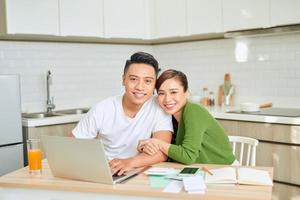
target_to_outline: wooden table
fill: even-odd
[[[1,177],[0,178],[0,200],[8,200],[18,198],[17,194],[19,194],[19,198],[26,199],[49,199],[49,195],[55,197],[55,199],[66,199],[70,198],[75,199],[123,199],[121,200],[128,199],[132,200],[139,199],[219,199],[229,200],[242,199],[247,199],[251,200],[258,199],[271,199],[272,191],[272,187],[268,186],[254,186],[227,184],[228,185],[208,185],[205,194],[189,194],[185,192],[181,192],[178,194],[166,193],[162,192],[163,188],[156,189],[150,187],[148,176],[142,173],[123,184],[109,185],[72,180],[53,177],[46,160],[43,160],[43,171],[41,176],[33,176],[28,173],[28,168],[26,167]],[[173,163],[165,163],[167,162],[154,165],[157,167],[164,167],[183,168],[184,165]],[[261,169],[268,170],[271,176],[273,175],[273,169],[268,167],[256,167]],[[215,168],[221,166],[213,165],[204,165],[209,168]],[[196,163],[194,166],[199,167],[204,166]]]

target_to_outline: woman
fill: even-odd
[[[171,69],[162,73],[158,79],[156,85],[158,95],[157,99],[160,106],[168,113],[172,115],[175,123],[174,129],[178,124],[178,131],[174,130],[175,138],[175,143],[171,144],[165,142],[154,138],[140,141],[138,148],[139,151],[152,155],[159,151],[161,151],[173,160],[185,164],[201,163],[224,164],[232,164],[235,160],[228,138],[223,129],[215,119],[210,114],[207,110],[198,104],[195,104],[187,101],[188,95],[188,82],[184,73]]]

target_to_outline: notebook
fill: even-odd
[[[209,175],[208,172],[205,176],[205,182],[208,184],[237,184],[256,185],[261,185],[272,186],[273,184],[272,180],[268,172],[268,171],[261,170],[250,168],[243,167],[239,168],[229,167],[225,167],[221,168],[213,169],[208,170],[214,175]]]
[[[138,170],[134,170],[122,176],[112,176],[112,174],[107,160],[105,154],[104,148],[102,142],[98,139],[78,139],[69,137],[49,136],[41,136],[42,142],[49,165],[53,175],[56,177],[59,177],[100,183],[108,184],[112,184],[119,183],[125,180],[138,174]]]

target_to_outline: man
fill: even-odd
[[[78,124],[72,132],[73,136],[77,138],[95,138],[99,135],[104,145],[104,148],[110,162],[109,162],[112,172],[121,175],[125,172],[137,167],[141,167],[164,161],[168,158],[163,153],[159,152],[152,156],[142,153],[138,153],[137,149],[138,141],[142,139],[147,139],[151,137],[163,140],[170,143],[173,129],[172,126],[171,116],[165,113],[157,104],[153,96],[158,70],[158,63],[152,55],[142,52],[137,52],[131,56],[130,60],[127,60],[124,68],[123,79],[123,84],[125,88],[125,93],[121,96],[111,97],[100,102],[94,106]]]

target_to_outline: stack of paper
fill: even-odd
[[[149,176],[150,184],[151,187],[154,188],[163,188],[167,186],[169,184],[170,180],[167,176],[172,176],[177,174],[177,170],[176,170],[173,168],[165,168],[157,167],[153,167],[143,172]]]
[[[149,179],[151,188],[163,188],[167,186],[169,184],[170,180],[171,179],[169,179],[164,176],[154,175],[156,176],[149,176]]]
[[[193,176],[191,177],[183,177],[183,183],[185,191],[186,191],[191,194],[204,194],[206,189],[206,185],[204,181],[202,176]]]
[[[164,188],[163,192],[172,193],[178,193],[182,191],[183,185],[182,181],[177,180],[173,180]]]
[[[183,189],[190,194],[204,194],[206,189],[206,185],[203,179],[203,176],[193,176],[189,177],[183,177],[182,181],[178,180],[173,180],[167,185],[163,191],[163,192],[174,193],[178,193],[182,191]]]

